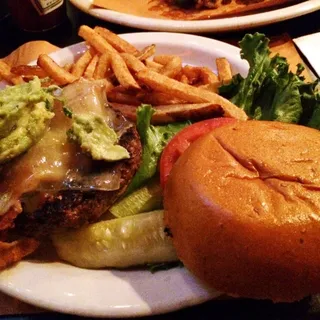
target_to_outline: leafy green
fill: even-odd
[[[320,130],[320,93],[318,93],[315,95],[315,99],[314,99],[311,97],[304,96],[304,98],[312,105],[309,108],[313,110],[311,117],[309,118],[307,123],[306,124],[307,126],[318,129]]]
[[[320,127],[319,118],[319,96],[316,91],[316,86],[317,82],[311,83],[305,83],[301,74],[305,68],[299,63],[296,73],[289,71],[289,65],[286,59],[277,55],[270,57],[269,40],[265,35],[258,33],[253,34],[248,34],[240,41],[241,53],[241,58],[247,60],[249,64],[249,71],[247,77],[245,78],[238,74],[234,76],[230,84],[219,87],[219,93],[230,100],[239,107],[245,111],[250,118],[261,120],[278,121],[303,124],[315,127]]]
[[[189,122],[175,123],[162,126],[154,126],[150,124],[151,118],[154,112],[154,110],[151,105],[143,104],[137,109],[137,129],[139,133],[143,148],[142,158],[142,162],[136,174],[128,187],[126,194],[128,194],[140,187],[148,180],[154,176],[157,170],[158,162],[161,154],[164,148],[172,137],[185,127],[190,124]]]
[[[71,119],[73,115],[73,111],[69,108],[65,106],[63,107],[63,111],[65,115],[66,116]]]

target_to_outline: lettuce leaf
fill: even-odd
[[[306,103],[310,104],[309,109],[313,110],[312,111],[310,118],[308,118],[308,122],[304,125],[320,130],[320,92],[316,92],[315,96],[305,94],[303,97],[306,101]]]
[[[151,105],[143,104],[137,109],[137,129],[139,133],[143,148],[142,157],[142,162],[136,174],[127,189],[126,194],[127,195],[143,185],[146,182],[156,174],[158,164],[162,151],[172,137],[185,127],[190,124],[190,122],[174,123],[162,126],[154,126],[150,124],[152,115],[155,112]]]
[[[219,87],[219,93],[230,100],[245,111],[250,118],[260,120],[278,121],[303,124],[315,127],[320,126],[319,119],[320,110],[316,112],[319,104],[315,87],[318,82],[310,83],[305,83],[301,73],[305,67],[298,65],[296,73],[289,71],[289,65],[286,58],[276,55],[271,58],[269,46],[269,40],[265,35],[258,33],[252,34],[248,34],[239,42],[241,49],[241,58],[247,60],[249,64],[249,72],[245,79],[239,74],[234,76],[230,84]]]

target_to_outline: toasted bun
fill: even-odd
[[[40,41],[33,41],[23,44],[9,55],[3,59],[2,60],[6,63],[11,66],[15,66],[19,65],[28,64],[32,61],[37,59],[39,55],[39,53],[44,53],[48,54],[53,52],[59,49],[59,48],[53,45],[46,41],[38,40]]]
[[[164,194],[165,222],[171,233],[178,255],[187,268],[202,280],[217,289],[233,296],[267,299],[275,301],[293,301],[320,292],[320,131],[306,127],[275,122],[249,121],[225,126],[215,130],[193,143],[177,162],[170,175]]]

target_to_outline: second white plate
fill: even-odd
[[[218,32],[245,29],[274,23],[301,16],[315,11],[320,9],[320,0],[306,0],[306,1],[279,9],[272,10],[268,10],[264,12],[235,17],[224,18],[205,20],[188,21],[176,20],[167,20],[141,17],[100,8],[91,8],[92,0],[70,0],[72,4],[81,10],[99,19],[126,26],[142,29],[159,31],[182,32],[198,33],[213,32]]]

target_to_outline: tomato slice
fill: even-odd
[[[193,142],[205,134],[217,128],[237,121],[235,118],[220,117],[202,121],[195,123],[185,128],[172,138],[163,151],[161,156],[160,163],[160,181],[162,188],[164,188],[171,170],[175,163],[183,153],[190,145]]]

